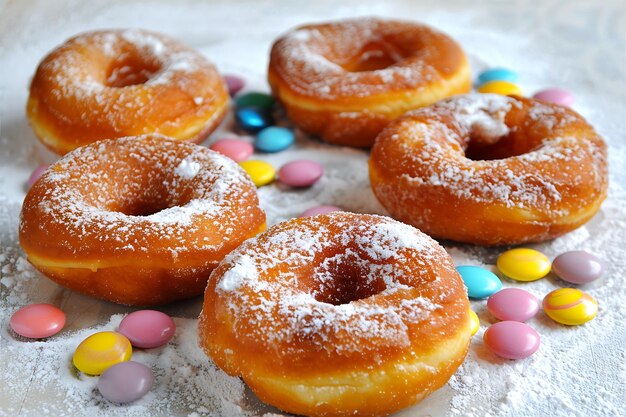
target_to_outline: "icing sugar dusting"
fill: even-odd
[[[117,253],[148,253],[152,250],[151,239],[158,239],[173,256],[192,250],[219,250],[236,236],[238,226],[253,220],[254,213],[246,206],[255,200],[249,192],[254,186],[243,170],[230,159],[200,146],[167,140],[159,135],[102,141],[73,151],[60,160],[43,174],[37,187],[46,190],[37,200],[25,205],[28,209],[39,213],[39,218],[53,226],[51,230],[63,230],[56,236],[62,249],[72,255],[93,253],[95,245],[103,245]],[[22,223],[21,228],[36,226]],[[93,245],[85,245],[81,242],[90,241]],[[92,187],[84,186],[87,179]]]
[[[317,348],[340,353],[371,349],[358,341],[362,338],[377,339],[378,345],[405,346],[409,344],[408,325],[430,319],[432,311],[442,311],[444,306],[437,304],[446,297],[446,284],[437,292],[439,298],[429,299],[412,293],[414,285],[431,285],[424,281],[426,272],[431,265],[444,265],[445,255],[434,241],[411,227],[384,217],[369,217],[367,221],[348,213],[334,213],[329,215],[332,222],[332,231],[324,226],[321,220],[313,218],[303,222],[291,222],[276,226],[266,234],[247,241],[223,260],[227,268],[216,282],[215,290],[228,306],[236,337],[254,338],[261,345],[289,344],[288,353],[302,348],[291,342],[304,337]],[[374,302],[368,297],[334,305],[336,288],[345,277],[354,288],[380,288],[374,294],[383,301]],[[300,279],[312,278],[310,292],[300,290]],[[269,280],[267,275],[280,268],[280,280]],[[333,255],[322,260],[319,256],[331,250]],[[406,261],[421,268],[405,269]],[[397,303],[388,298],[394,294],[401,298]],[[355,277],[350,277],[350,268],[356,268]],[[245,322],[258,323],[251,328]]]

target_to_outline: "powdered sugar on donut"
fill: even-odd
[[[329,213],[331,227],[325,226],[326,217],[287,222],[276,226],[261,236],[248,241],[226,257],[215,280],[214,291],[226,303],[236,337],[256,339],[263,346],[288,346],[289,354],[299,350],[296,340],[306,340],[318,349],[345,355],[369,348],[358,341],[366,337],[377,340],[377,346],[407,347],[410,339],[409,326],[442,316],[449,283],[428,281],[426,272],[436,265],[445,265],[447,256],[435,241],[411,227],[384,217],[368,216],[369,221],[364,221],[357,215],[346,213]],[[328,296],[342,279],[348,279],[352,290],[357,292],[370,287],[377,290],[365,290],[363,298],[335,303]],[[415,287],[431,285],[438,285],[439,297],[429,298],[415,294]],[[420,265],[409,270],[403,265],[409,259],[412,265]],[[280,270],[278,280],[267,279]],[[335,254],[325,259],[322,254],[331,251]],[[345,278],[347,274],[356,274],[354,278]]]
[[[42,222],[41,227],[64,232],[53,237],[69,256],[93,256],[101,248],[85,246],[85,242],[94,242],[120,255],[132,253],[145,255],[155,250],[148,241],[155,238],[161,241],[166,251],[163,255],[175,257],[189,250],[218,250],[229,242],[239,225],[252,220],[253,213],[248,206],[256,199],[250,194],[255,187],[240,167],[228,158],[197,145],[172,141],[162,137],[154,136],[101,141],[71,152],[48,169],[34,188],[39,196],[37,200],[26,200],[25,209],[37,211]]]
[[[595,167],[604,167],[604,152],[592,141],[575,137],[566,129],[570,123],[582,123],[581,119],[565,109],[537,102],[532,103],[521,127],[509,127],[505,122],[506,115],[513,109],[521,109],[521,103],[514,98],[496,95],[477,95],[458,96],[441,102],[434,106],[413,112],[416,118],[405,122],[390,138],[405,149],[403,160],[393,162],[397,167],[408,166],[419,166],[418,171],[408,168],[397,174],[405,181],[406,187],[399,190],[379,186],[376,193],[392,201],[398,201],[397,206],[402,206],[413,197],[416,187],[426,186],[440,188],[453,195],[460,201],[491,202],[508,207],[518,208],[530,220],[534,219],[532,212],[540,212],[543,217],[557,217],[569,214],[561,203],[567,196],[562,193],[575,184],[589,180],[577,167],[585,159]],[[490,160],[469,160],[459,150],[471,140],[487,144],[494,143],[518,128],[531,129],[544,129],[547,138],[537,147],[523,154],[502,159]],[[561,167],[557,175],[546,175],[547,171],[553,172],[557,166]],[[601,186],[602,172],[593,171]],[[564,137],[554,132],[562,132]]]
[[[288,85],[292,89],[299,94],[316,97],[329,101],[350,97],[367,97],[388,92],[395,85],[397,89],[419,89],[436,82],[441,82],[446,77],[441,74],[449,70],[442,63],[445,59],[440,60],[433,57],[446,53],[452,56],[459,54],[458,47],[450,42],[446,36],[435,30],[424,26],[402,22],[392,22],[371,18],[361,18],[318,26],[307,26],[288,33],[275,44],[272,57],[278,64],[272,67]],[[371,43],[382,45],[396,63],[385,68],[367,71],[352,71],[343,67],[357,54],[361,54],[361,60],[366,60],[371,56],[384,53],[377,50],[363,50]],[[417,31],[422,39],[414,52],[405,56],[406,51],[401,55],[388,40],[393,37],[401,37]],[[431,50],[437,42],[446,42],[446,48]]]

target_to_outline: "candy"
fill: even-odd
[[[559,255],[554,260],[552,266],[553,272],[562,279],[568,282],[576,284],[586,284],[600,278],[603,272],[603,265],[600,259],[590,253],[583,251],[570,251]]]
[[[321,177],[323,173],[323,168],[319,163],[308,160],[296,160],[285,164],[279,169],[278,176],[281,182],[289,186],[296,187],[309,187],[318,181]]]
[[[111,366],[118,363],[128,361],[132,354],[132,349],[130,341],[124,335],[114,332],[106,331],[93,334],[82,341],[75,351],[73,357],[73,363],[78,370],[86,374],[93,375],[99,375],[105,370]]]
[[[153,387],[155,379],[154,375],[151,369],[140,363],[131,361],[116,364],[105,370],[100,377],[97,384],[98,389],[104,398],[112,402],[119,403],[127,403],[137,400],[142,397]]]
[[[249,160],[240,162],[240,166],[247,172],[256,186],[259,187],[266,185],[274,181],[276,173],[272,165],[266,162],[258,160]]]
[[[553,291],[546,295],[543,301],[543,308],[545,313],[553,320],[559,323],[567,325],[579,325],[587,322],[593,319],[596,315],[598,311],[598,306],[597,301],[588,294],[578,289],[572,288],[562,288]]]
[[[506,288],[490,296],[487,303],[487,308],[490,313],[499,320],[524,322],[536,315],[539,308],[539,301],[534,295],[524,290],[516,288]]]
[[[542,100],[569,107],[576,101],[572,93],[566,90],[561,89],[557,88],[551,88],[549,89],[545,89],[538,92],[533,95],[533,99],[534,98]]]
[[[489,81],[478,88],[478,93],[487,93],[505,95],[522,95],[521,89],[516,85],[510,82],[506,81]]]
[[[227,86],[230,95],[233,96],[243,88],[246,82],[240,77],[235,75],[228,74],[223,76],[223,78]]]
[[[59,332],[64,327],[66,320],[66,316],[64,312],[53,305],[47,304],[31,304],[18,310],[11,316],[10,325],[14,332],[24,337],[37,339],[49,337]]]
[[[235,103],[237,108],[251,107],[267,110],[271,110],[275,102],[274,98],[270,95],[265,93],[257,92],[250,92],[239,96],[235,99]]]
[[[474,311],[470,309],[470,330],[471,336],[475,335],[479,329],[480,325],[479,319],[477,315]]]
[[[224,155],[237,162],[243,161],[250,157],[253,153],[253,146],[249,143],[245,141],[237,139],[222,139],[213,143],[209,148]]]
[[[248,132],[255,133],[266,128],[274,124],[273,118],[270,113],[261,109],[250,107],[238,109],[235,112],[235,118],[240,127]]]
[[[175,333],[176,327],[172,319],[167,315],[161,312],[153,310],[141,310],[129,314],[121,321],[117,331],[127,337],[133,346],[140,348],[153,348],[161,346],[169,342]]]
[[[534,329],[524,323],[513,321],[502,321],[489,326],[482,337],[485,344],[492,352],[501,357],[509,359],[523,359],[535,353],[539,347],[540,343],[540,338]]]
[[[319,206],[315,206],[308,209],[303,212],[299,217],[308,217],[325,214],[332,212],[339,211],[344,211],[339,207],[331,205],[321,205]]]
[[[469,297],[478,299],[487,297],[501,289],[502,285],[500,279],[492,272],[477,266],[460,266],[456,268],[463,280],[467,288]]]
[[[31,174],[26,183],[27,189],[31,188],[33,184],[37,181],[49,166],[48,164],[43,164],[39,166],[31,173]]]
[[[268,127],[260,131],[257,135],[255,143],[255,148],[263,152],[273,153],[284,150],[294,143],[294,133],[289,129],[282,127],[271,126],[273,127]]]
[[[526,248],[517,248],[505,252],[498,257],[497,262],[497,267],[505,276],[518,281],[534,281],[544,277],[550,272],[551,266],[549,259],[545,255],[538,251]]]
[[[478,75],[478,83],[481,84],[487,83],[487,82],[499,80],[499,81],[518,82],[519,76],[517,72],[504,68],[493,68],[482,72]]]

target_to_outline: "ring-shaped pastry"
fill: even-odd
[[[470,92],[471,79],[468,61],[461,47],[450,37],[428,26],[412,22],[369,18],[335,22],[303,26],[288,33],[275,42],[271,51],[268,78],[274,94],[286,109],[288,117],[304,131],[317,135],[327,142],[358,147],[370,147],[376,136],[388,123],[409,110],[428,105],[448,96]]]
[[[448,98],[432,106],[411,112],[394,122],[380,134],[372,151],[369,165],[372,188],[378,199],[396,219],[413,225],[433,237],[484,245],[498,245],[545,241],[557,237],[586,223],[598,210],[608,191],[607,148],[605,142],[581,116],[568,108],[538,100],[487,94]]]
[[[30,189],[23,204],[18,238],[30,262],[45,275],[60,285],[81,293],[117,303],[133,305],[157,305],[202,294],[210,273],[226,254],[264,227],[265,215],[259,206],[255,186],[244,171],[233,161],[204,147],[155,135],[100,141],[73,151],[51,166]]]
[[[240,376],[262,400],[288,412],[310,416],[373,416],[386,415],[417,402],[447,382],[465,357],[470,337],[469,304],[465,288],[448,254],[432,239],[415,229],[386,217],[335,212],[329,214],[287,221],[246,242],[226,257],[210,276],[199,324],[200,344],[217,365],[230,374]]]
[[[226,113],[229,97],[225,84],[213,65],[196,51],[167,36],[143,30],[131,29],[88,32],[72,38],[49,54],[40,64],[31,83],[27,111],[32,126],[39,139],[52,150],[60,154],[98,140],[154,133],[162,134],[177,139],[199,143],[216,128]]]

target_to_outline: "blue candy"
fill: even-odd
[[[502,284],[499,278],[492,272],[483,268],[475,266],[457,266],[457,270],[461,276],[467,288],[469,297],[479,299],[488,297],[498,291],[502,288]]]
[[[254,133],[261,131],[269,126],[273,125],[274,121],[270,113],[262,109],[251,107],[236,109],[235,116],[236,120],[239,126],[247,132]]]
[[[478,81],[479,86],[486,83],[490,81],[506,81],[514,83],[518,81],[519,77],[518,73],[508,69],[504,68],[493,68],[483,72],[479,74]]]
[[[258,133],[255,143],[255,148],[260,151],[269,153],[282,151],[290,146],[294,143],[294,134],[291,130],[286,128],[273,126],[274,127],[267,127]]]

